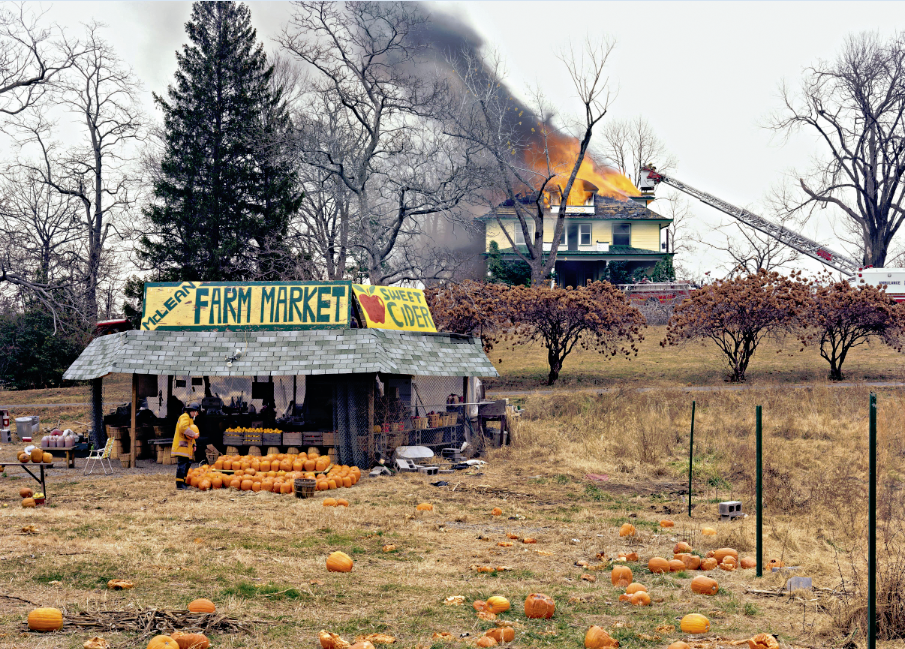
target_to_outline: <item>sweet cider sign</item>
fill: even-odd
[[[351,282],[251,282],[243,284],[212,282],[145,283],[141,330],[309,329],[348,328],[350,324],[351,296]]]
[[[422,290],[409,288],[359,285],[352,285],[352,289],[360,307],[367,327],[385,329],[424,332],[437,332],[436,328]]]

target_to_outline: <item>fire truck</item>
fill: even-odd
[[[662,182],[683,192],[757,230],[843,274],[851,282],[886,287],[886,293],[897,302],[905,301],[905,268],[884,268],[862,267],[852,259],[781,225],[776,224],[745,209],[730,204],[712,195],[692,187],[673,177],[659,172],[651,165],[641,166],[639,188],[642,193],[652,194],[658,184]],[[631,285],[633,289],[638,285]]]

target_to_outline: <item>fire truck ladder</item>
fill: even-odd
[[[717,209],[741,222],[822,263],[849,276],[855,276],[859,267],[857,262],[797,233],[754,214],[747,210],[737,207],[718,198],[658,172],[653,167],[642,167],[642,185],[655,186],[658,182],[663,182]]]

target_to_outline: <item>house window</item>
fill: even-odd
[[[580,223],[579,226],[579,246],[591,246],[591,223]]]
[[[623,246],[627,247],[631,246],[631,224],[627,223],[623,223],[619,224],[613,224],[612,229],[613,236],[612,239],[612,245],[617,246]]]
[[[516,245],[526,245],[523,231],[520,223],[516,222],[513,227],[514,227],[514,240]]]

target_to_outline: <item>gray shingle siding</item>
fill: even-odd
[[[483,351],[480,338],[444,334],[426,334],[373,329],[355,329],[341,332],[310,330],[267,332],[236,331],[217,332],[128,331],[96,338],[64,374],[66,380],[87,380],[115,373],[229,376],[380,373],[443,376],[498,376],[497,372]],[[237,348],[243,351],[242,356],[227,367],[226,360]]]

